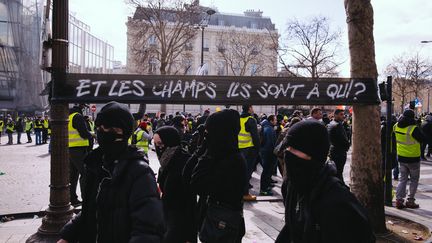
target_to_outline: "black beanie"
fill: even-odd
[[[212,114],[206,119],[205,127],[207,131],[206,140],[208,151],[212,156],[218,157],[222,157],[238,152],[238,134],[240,131],[240,117],[238,112],[234,110],[230,109],[225,109],[223,110]]]
[[[408,109],[404,111],[403,114],[404,118],[405,117],[414,119],[415,115],[414,111],[410,109]]]
[[[113,101],[105,105],[98,114],[95,123],[96,126],[105,125],[103,126],[121,128],[125,137],[129,137],[132,136],[134,119],[127,106]]]
[[[312,157],[316,161],[324,163],[327,159],[328,152],[330,145],[328,133],[326,127],[320,123],[316,121],[310,120],[305,120],[295,124],[289,128],[288,133],[286,139],[286,144]]]
[[[155,134],[158,134],[160,137],[164,145],[168,147],[174,147],[180,145],[181,141],[181,138],[179,133],[178,130],[171,126],[163,126],[155,131]]]

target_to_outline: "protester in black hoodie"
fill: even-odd
[[[276,243],[292,242],[297,243],[342,242],[353,242],[364,243],[375,242],[375,238],[366,212],[355,197],[344,184],[336,176],[336,169],[334,163],[326,163],[329,146],[329,137],[326,129],[320,122],[309,120],[298,122],[289,129],[285,141],[287,148],[285,152],[285,160],[288,176],[288,180],[287,192],[283,193],[285,206],[285,225],[277,238]]]
[[[84,161],[85,165],[86,182],[83,193],[84,197],[82,211],[63,227],[59,243],[70,242],[91,243],[98,242],[111,243],[141,242],[158,243],[162,241],[164,230],[163,211],[153,171],[148,165],[148,162],[142,151],[133,146],[128,146],[128,139],[132,134],[134,119],[126,106],[115,102],[110,102],[102,108],[97,117],[95,122],[99,147],[91,152]]]
[[[230,212],[230,219],[224,219],[222,214],[219,214],[222,221],[215,222],[215,227],[223,227],[210,231],[201,230],[199,239],[203,242],[240,242],[245,232],[244,220],[242,215],[243,211],[243,203],[242,199],[246,177],[246,163],[239,151],[238,146],[238,134],[240,130],[240,119],[239,115],[236,111],[227,109],[213,114],[209,116],[205,124],[206,130],[205,140],[206,148],[206,152],[198,159],[198,163],[194,169],[191,179],[191,184],[193,191],[202,197],[208,197],[207,201],[209,207],[204,218],[203,226],[212,221],[212,216],[216,207],[219,206],[224,208],[224,212]],[[216,231],[220,232],[219,238],[215,235],[213,235]],[[226,226],[219,224],[220,223],[226,224]]]
[[[168,126],[163,126],[156,131],[153,139],[159,161],[161,166],[159,170],[158,181],[162,195],[162,199],[167,230],[164,236],[164,242],[168,243],[183,242],[197,242],[197,235],[194,217],[194,210],[196,202],[196,198],[190,190],[190,186],[184,183],[182,177],[182,172],[184,167],[190,156],[180,145],[180,136],[178,132],[174,127]]]

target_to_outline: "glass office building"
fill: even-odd
[[[44,12],[46,0],[0,0],[0,112],[11,111],[25,112],[46,111],[49,107],[47,97],[40,95],[51,78],[49,73],[41,70],[42,50],[42,41],[47,39],[47,35],[50,31],[49,27],[45,29],[44,26],[50,26],[50,20],[44,21]],[[113,67],[114,48],[105,41],[97,38],[91,34],[89,26],[70,15],[69,20],[69,72],[82,73],[112,73]]]
[[[113,73],[114,55],[114,48],[106,42],[96,37],[90,33],[90,26],[84,23],[73,16],[69,15],[69,72],[78,73]]]

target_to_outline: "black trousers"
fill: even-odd
[[[347,156],[346,151],[345,153],[339,152],[335,153],[330,153],[330,159],[335,163],[337,170],[337,177],[343,182],[344,182],[343,175],[343,170],[346,162]]]
[[[255,168],[257,157],[259,153],[259,151],[253,147],[248,147],[250,148],[244,148],[239,150],[246,161],[246,179],[244,187],[244,195],[250,194],[249,193],[249,182],[252,176],[253,172]]]
[[[27,138],[28,142],[32,142],[31,133],[31,131],[27,131],[26,134],[27,134]]]
[[[48,129],[43,128],[42,131],[42,143],[47,143],[48,135]]]
[[[71,202],[75,202],[78,200],[78,196],[76,192],[77,184],[79,178],[80,184],[81,195],[83,192],[85,187],[85,180],[83,172],[84,172],[84,168],[83,163],[86,156],[88,152],[88,148],[86,147],[75,147],[69,149],[69,153],[70,169],[69,168],[70,176],[70,198]],[[80,197],[83,198],[83,195]]]

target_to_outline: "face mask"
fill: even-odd
[[[155,146],[155,148],[158,159],[160,159],[165,150],[165,147],[163,147]]]
[[[298,157],[292,153],[286,150],[285,155],[285,161],[288,178],[291,182],[294,187],[301,193],[306,193],[310,191],[314,185],[314,181],[316,176],[319,172],[321,170],[322,164],[317,162],[313,160],[306,160]]]
[[[123,152],[124,152],[127,147],[127,141],[123,136],[123,135],[112,132],[108,132],[102,131],[97,130],[97,138],[99,145],[106,155],[112,156],[116,157],[115,156],[119,155]]]

